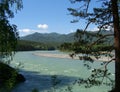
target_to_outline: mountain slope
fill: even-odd
[[[47,33],[43,34],[39,33],[35,33],[33,34],[28,35],[20,38],[22,39],[20,40],[24,40],[38,42],[48,44],[55,43],[56,44],[60,44],[66,42],[74,42],[74,33],[66,34],[50,33]]]
[[[51,33],[47,33],[41,34],[43,33],[37,33],[37,32],[23,37],[21,37],[21,40],[29,41],[42,43],[47,46],[51,47],[55,47],[55,48],[60,46],[61,44],[66,43],[70,43],[75,41],[75,39],[74,38],[76,37],[74,37],[75,33],[65,34]],[[113,44],[113,37],[108,37],[107,40],[107,42]],[[113,33],[112,32],[108,31],[102,31],[103,36],[104,35]],[[93,33],[91,34],[97,33],[97,31],[93,32],[89,31],[88,33]],[[96,36],[94,39],[95,40],[97,40]]]

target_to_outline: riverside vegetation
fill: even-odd
[[[83,44],[83,48],[84,46],[84,44],[82,42],[80,43],[75,42],[79,39],[76,39],[75,35],[76,35],[75,31],[74,33],[65,34],[53,33],[49,33],[43,34],[39,33],[35,33],[25,36],[21,37],[18,41],[17,49],[15,50],[20,51],[26,51],[41,50],[59,50],[57,49],[64,51],[71,51],[76,48],[74,46],[76,43],[76,47],[78,44],[78,46]],[[110,40],[106,42],[108,43],[105,42],[104,44],[106,48],[102,48],[105,50],[108,47],[110,47],[106,44],[110,43],[108,44],[113,44],[113,37],[109,37],[109,38],[103,40],[105,40],[109,39]],[[93,32],[89,31],[88,34],[88,36],[92,34],[94,35],[98,32],[97,31]],[[109,34],[114,32],[110,32],[102,31],[102,34]],[[94,37],[94,39],[91,43],[97,39],[97,37]],[[96,48],[102,47],[104,46],[100,45],[97,47],[96,45]],[[81,40],[83,37],[82,35]],[[88,41],[90,40],[89,38]],[[101,42],[102,44],[102,41]]]
[[[9,19],[10,18],[14,18],[14,11],[16,11],[16,12],[22,9],[23,5],[21,0],[1,0],[0,3],[0,92],[10,92],[13,87],[17,84],[26,80],[25,79],[21,74],[19,74],[17,70],[13,68],[9,65],[12,58],[15,53],[16,46],[18,38],[19,38],[17,30],[17,26],[13,24],[10,24]]]

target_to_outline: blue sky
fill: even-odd
[[[73,32],[75,32],[77,28],[81,29],[85,27],[85,25],[82,21],[78,23],[70,23],[70,21],[74,19],[74,17],[70,15],[67,9],[68,8],[72,7],[76,7],[78,5],[72,4],[71,4],[69,0],[23,0],[23,9],[21,11],[16,14],[14,18],[10,20],[12,24],[16,24],[18,28],[20,36],[23,36],[34,33],[34,32],[45,33],[58,32],[56,33],[67,34]],[[95,27],[91,28],[89,29],[95,29],[93,28]]]

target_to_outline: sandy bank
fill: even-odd
[[[69,54],[57,54],[45,53],[33,53],[34,55],[46,57],[57,58],[62,58],[66,59],[64,58],[69,59],[74,59],[70,57]],[[77,57],[73,58],[76,59],[80,59]]]
[[[68,55],[70,54],[60,54],[46,53],[33,53],[33,55],[45,57],[56,58],[70,59],[75,59],[79,60],[79,57],[77,56],[73,58]],[[102,56],[102,57],[98,59],[98,60],[93,57],[91,58],[96,61],[106,62],[111,60],[112,59],[104,56]]]

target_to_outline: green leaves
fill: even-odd
[[[17,13],[17,11],[22,9],[23,7],[22,0],[1,0],[0,5],[0,18],[13,18],[14,16],[14,9]]]
[[[15,46],[17,42],[18,36],[17,30],[15,25],[10,25],[8,21],[6,20],[0,20],[0,25],[1,23],[0,28],[0,49],[1,55],[3,55],[8,56],[12,54],[12,51],[14,51],[16,47],[17,46]]]
[[[103,68],[93,69],[90,76],[86,79],[80,79],[78,83],[81,85],[81,84],[85,84],[85,87],[88,88],[94,86],[98,86],[102,84],[107,84],[105,85],[113,84],[113,80],[110,78],[111,74],[107,69],[107,65],[113,60],[114,55],[110,53],[114,50],[113,42],[112,38],[113,40],[113,33],[111,33],[113,29],[113,19],[112,12],[111,1],[105,0],[99,0],[98,3],[102,4],[100,5],[102,6],[95,7],[91,6],[93,7],[89,9],[91,11],[88,11],[89,5],[89,4],[91,0],[69,0],[73,3],[81,2],[80,3],[80,7],[76,8],[77,9],[71,8],[67,9],[69,10],[71,15],[76,17],[75,23],[77,20],[77,22],[81,19],[85,19],[87,22],[86,27],[83,29],[77,29],[77,31],[75,35],[75,38],[76,42],[72,44],[72,50],[73,50],[75,55],[74,56],[77,54],[78,55],[80,60],[84,60],[84,66],[88,68],[89,69],[91,69],[90,63],[89,62],[93,63],[94,60],[97,60],[101,58],[102,57],[108,57],[112,59],[107,63],[103,63],[101,64]],[[99,31],[96,30],[96,32],[88,32],[87,29],[90,24],[94,24],[98,27]],[[108,80],[110,82],[106,83],[104,82],[104,79]],[[97,1],[98,0],[93,1],[97,3]],[[109,29],[109,33],[108,31]],[[112,37],[110,37],[111,35]],[[73,22],[74,24],[74,21]]]
[[[3,57],[7,59],[8,58],[12,57],[13,53],[13,51],[15,51],[18,37],[17,26],[15,25],[10,24],[8,19],[11,18],[15,17],[14,16],[14,11],[12,11],[14,6],[18,6],[14,9],[19,10],[22,8],[22,1],[20,0],[2,0],[0,3],[0,60],[2,59],[3,61]]]

